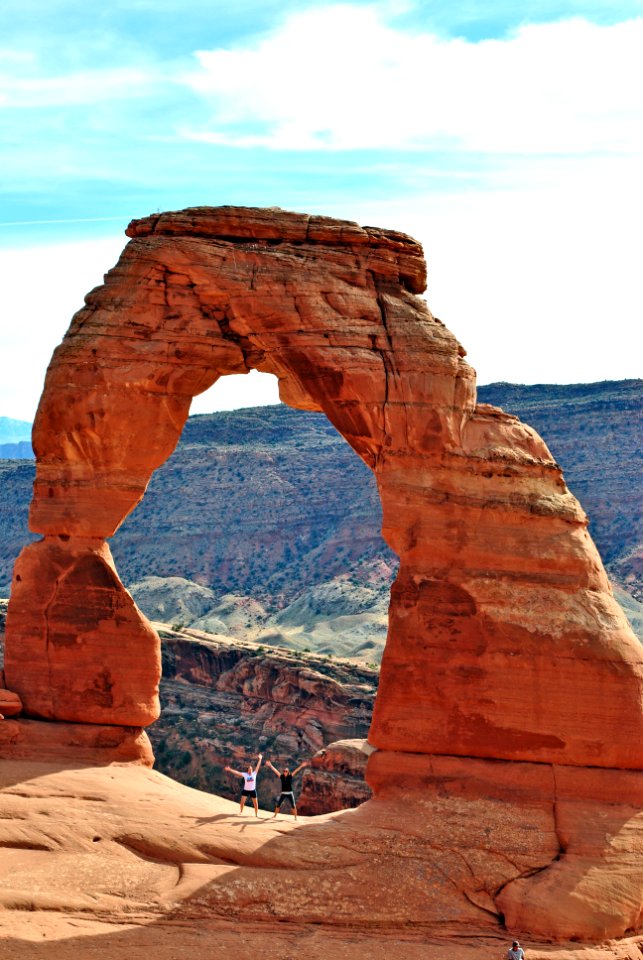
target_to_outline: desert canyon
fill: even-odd
[[[134,220],[122,256],[76,314],[50,365],[32,437],[38,464],[29,527],[42,538],[24,548],[15,566],[7,623],[0,729],[0,932],[7,955],[28,960],[80,957],[220,957],[229,949],[266,957],[500,958],[513,935],[524,939],[530,958],[640,958],[643,948],[643,651],[616,602],[582,510],[544,442],[532,428],[494,406],[477,403],[475,375],[459,343],[422,300],[427,271],[421,246],[403,233],[274,209],[202,207]],[[290,821],[237,816],[238,804],[179,785],[151,769],[153,754],[145,729],[158,719],[161,658],[158,636],[119,579],[107,542],[144,495],[151,476],[176,447],[193,398],[222,376],[256,369],[277,375],[284,404],[324,414],[376,476],[383,512],[383,536],[401,564],[391,592],[388,632],[371,726],[366,777],[374,796],[358,808]]]

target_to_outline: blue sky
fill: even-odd
[[[49,355],[87,291],[113,263],[124,243],[122,232],[130,217],[192,205],[234,203],[320,212],[408,231],[424,243],[429,265],[428,303],[463,342],[482,381],[567,382],[635,376],[641,372],[634,340],[643,320],[640,288],[643,126],[643,2],[414,2],[407,0],[278,3],[133,0],[104,3],[24,0],[5,6],[0,51],[0,267],[7,308],[0,337],[6,375],[0,391],[0,415],[32,419]],[[238,402],[238,387],[228,377],[235,401],[211,395],[196,402],[195,410]],[[244,403],[259,400],[243,380]]]

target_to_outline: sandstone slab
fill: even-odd
[[[214,957],[221,949],[209,925],[234,923],[240,943],[254,935],[270,941],[277,928],[317,932],[328,948],[336,936],[354,958],[388,946],[391,958],[436,957],[475,958],[502,954],[501,945],[519,934],[532,956],[554,960],[578,960],[634,957],[642,938],[631,935],[619,944],[605,940],[616,925],[631,922],[633,903],[627,892],[637,874],[629,841],[640,837],[642,774],[629,772],[618,786],[606,770],[578,777],[578,770],[533,764],[372,753],[373,786],[381,775],[385,793],[354,810],[309,818],[272,820],[272,810],[239,816],[237,804],[183,787],[142,766],[118,763],[70,768],[43,763],[6,761],[0,767],[0,848],[4,854],[0,874],[0,929],[20,930],[25,914],[52,932],[65,916],[81,923],[136,924],[141,935],[124,955],[139,958],[154,941],[154,928],[198,931]],[[104,955],[113,955],[109,929],[97,930],[91,944]],[[413,779],[422,784],[422,793],[408,794]],[[387,773],[391,763],[399,776],[396,787]],[[582,822],[589,813],[592,826],[588,836]],[[591,937],[578,934],[589,922]],[[555,881],[548,890],[543,885],[549,875]],[[609,896],[596,900],[602,886]],[[533,907],[525,890],[533,888]],[[590,939],[606,941],[592,948]]]
[[[81,541],[61,537],[42,540],[25,548],[17,561],[7,622],[11,638],[5,652],[5,673],[8,684],[19,693],[29,716],[87,723],[110,724],[116,720],[126,726],[143,726],[153,721],[159,714],[158,688],[161,672],[160,653],[157,634],[139,611],[118,578],[107,544],[99,540]]]

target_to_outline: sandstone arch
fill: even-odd
[[[417,296],[426,286],[421,246],[404,234],[272,209],[196,208],[133,221],[127,232],[132,239],[101,287],[90,292],[51,362],[34,431],[37,468],[30,527],[45,538],[24,550],[16,566],[7,633],[6,676],[32,717],[140,726],[157,717],[158,639],[120,584],[105,542],[142,497],[152,471],[173,451],[193,398],[222,375],[257,369],[278,375],[282,399],[294,407],[322,410],[376,474],[383,506],[383,536],[402,559],[392,597],[389,634],[371,739],[381,750],[641,769],[643,655],[612,596],[600,560],[587,532],[585,517],[539,436],[516,419],[488,406],[476,406],[474,373],[455,338]]]
[[[547,937],[601,939],[641,927],[643,870],[637,857],[643,820],[642,764],[643,662],[642,650],[614,601],[582,512],[540,437],[515,418],[476,402],[474,374],[456,340],[417,296],[426,286],[422,248],[406,235],[278,210],[200,208],[135,220],[128,229],[131,241],[101,287],[91,291],[51,362],[33,436],[38,463],[30,527],[44,539],[24,549],[16,565],[7,625],[5,672],[8,686],[20,693],[29,717],[96,725],[98,743],[125,760],[142,750],[140,728],[158,715],[159,641],[118,580],[106,540],[142,497],[151,473],[174,449],[194,396],[222,375],[256,368],[277,374],[285,403],[323,411],[375,473],[383,503],[383,535],[400,557],[400,573],[392,591],[389,634],[370,740],[379,749],[370,757],[368,777],[378,799],[363,821],[386,830],[386,805],[411,796],[426,807],[421,849],[439,892],[422,899],[423,917],[438,923],[500,922]],[[82,760],[95,749],[78,728],[60,722],[60,745]],[[417,880],[401,873],[398,916],[413,917]],[[377,860],[366,867],[390,897],[390,880]]]

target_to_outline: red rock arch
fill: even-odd
[[[34,431],[37,468],[30,527],[44,539],[24,549],[17,563],[7,626],[5,677],[33,717],[144,727],[157,717],[160,664],[157,637],[119,582],[106,541],[142,497],[152,472],[168,457],[178,440],[193,397],[225,374],[262,370],[278,375],[282,399],[294,407],[322,410],[376,474],[383,506],[383,534],[400,558],[400,571],[392,592],[389,635],[370,740],[379,748],[369,765],[375,789],[401,769],[393,753],[434,754],[641,769],[643,655],[612,595],[583,514],[541,438],[515,418],[485,405],[476,406],[474,376],[457,341],[418,297],[426,285],[421,247],[404,234],[279,210],[200,208],[133,221],[127,232],[132,239],[102,285],[90,293],[51,361]]]

